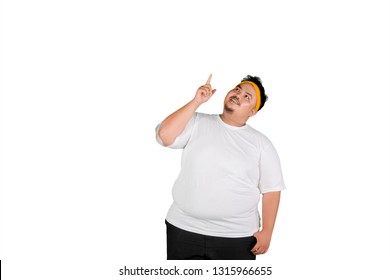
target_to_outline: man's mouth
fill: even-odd
[[[230,101],[238,105],[240,105],[239,99],[237,97],[233,96],[231,98],[230,96]]]

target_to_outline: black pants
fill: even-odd
[[[167,230],[167,259],[170,260],[254,260],[257,258],[250,251],[256,243],[256,238],[252,236],[239,238],[231,238],[208,236],[187,231],[180,229],[165,221]]]

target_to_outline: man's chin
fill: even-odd
[[[230,113],[230,114],[234,112],[234,109],[230,107],[226,104],[224,106],[224,110],[226,113]]]

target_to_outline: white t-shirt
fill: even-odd
[[[284,190],[285,186],[278,155],[274,147],[268,138],[248,125],[240,127],[231,126],[223,122],[219,115],[211,115],[195,112],[184,130],[168,148],[183,149],[181,164],[181,171],[174,184],[172,192],[174,202],[169,210],[166,218],[168,222],[181,229],[210,236],[231,237],[242,237],[251,236],[259,229],[260,221],[258,210],[261,193]],[[157,141],[162,144],[158,136],[159,125],[156,129]]]

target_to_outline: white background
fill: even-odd
[[[7,279],[128,279],[117,274],[121,267],[202,267],[210,269],[215,265],[273,266],[273,275],[268,279],[314,279],[353,278],[389,279],[390,244],[389,191],[389,148],[390,6],[388,1],[156,1],[90,1],[84,0],[52,1],[13,1],[1,2],[1,243],[2,276]],[[211,72],[216,95],[198,111],[209,113],[221,113],[224,95],[247,74],[261,76],[270,100],[255,118],[248,123],[272,139],[281,159],[287,190],[283,192],[281,204],[270,251],[253,262],[165,262],[165,215],[171,203],[171,189],[180,167],[181,152],[160,147],[155,140],[154,128],[166,116],[189,101]]]

